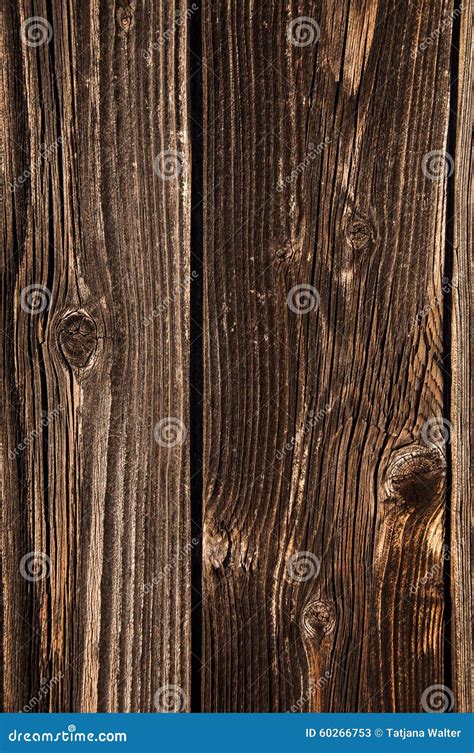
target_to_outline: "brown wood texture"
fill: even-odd
[[[189,708],[190,607],[189,556],[176,557],[189,543],[189,462],[186,441],[171,447],[173,422],[154,432],[155,424],[170,417],[188,427],[189,375],[190,168],[187,33],[172,34],[165,45],[156,43],[186,6],[184,2],[9,3],[5,16],[6,61],[3,94],[6,105],[5,153],[6,281],[4,340],[7,362],[3,388],[8,397],[3,525],[4,623],[4,709],[20,710],[33,699],[35,711],[152,711],[157,690],[173,684],[183,689],[183,708]],[[178,154],[179,178],[167,180],[167,156],[157,166],[156,157],[170,150]],[[38,15],[41,20],[26,26],[21,39],[22,23]],[[165,564],[174,563],[162,578]],[[60,679],[41,693],[54,677]]]
[[[457,64],[451,114],[454,118],[452,129],[453,152],[457,153],[456,170],[453,176],[453,187],[449,229],[448,248],[452,261],[452,275],[458,294],[453,298],[449,317],[451,340],[451,390],[449,396],[453,426],[451,449],[451,464],[452,491],[450,513],[450,542],[452,553],[449,587],[452,606],[452,620],[446,637],[450,648],[449,655],[452,662],[452,682],[459,708],[472,711],[473,665],[472,624],[472,485],[472,399],[473,395],[472,374],[472,252],[474,245],[472,222],[473,173],[472,168],[472,123],[473,107],[472,76],[473,66],[472,27],[467,11],[463,17],[453,41]]]
[[[447,706],[456,695],[445,660],[446,625],[451,621],[450,594],[445,592],[446,562],[455,561],[454,547],[468,548],[464,496],[451,521],[451,540],[446,527],[452,491],[447,464],[452,423],[447,407],[446,298],[458,290],[460,279],[447,279],[447,262],[448,179],[455,156],[462,162],[457,177],[458,204],[466,187],[465,143],[454,156],[446,154],[452,97],[452,39],[460,14],[450,2],[395,3],[363,1],[204,4],[204,229],[205,367],[203,537],[203,705],[212,711],[419,711],[441,684]],[[458,585],[454,605],[462,636],[458,659],[458,709],[467,707],[465,680],[469,641],[463,599],[469,588]],[[454,337],[458,354],[463,346],[459,319]],[[458,305],[465,324],[464,279]],[[466,572],[457,563],[456,582],[464,584]],[[456,395],[455,410],[462,411],[464,398]],[[457,413],[459,440],[466,434]],[[466,138],[467,123],[460,124],[460,139]],[[465,238],[458,249],[465,264]],[[466,218],[465,204],[456,208]]]
[[[469,213],[472,42],[469,4],[450,0],[234,0],[11,1],[3,14],[3,337],[2,690],[4,711],[406,711],[471,709],[470,442],[471,377],[469,304],[472,221]]]

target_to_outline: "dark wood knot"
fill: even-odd
[[[60,322],[58,328],[58,341],[60,350],[66,361],[72,366],[76,368],[84,368],[90,363],[96,351],[97,345],[97,328],[94,321],[86,312],[80,311],[76,311],[65,316]]]
[[[288,246],[284,247],[280,247],[276,250],[275,254],[277,262],[279,263],[283,263],[288,260],[291,256],[291,251]]]
[[[118,24],[125,33],[128,34],[134,24],[134,13],[133,8],[129,5],[122,7],[118,8],[117,13],[117,20]]]
[[[297,248],[295,248],[290,240],[287,240],[280,245],[275,251],[275,258],[278,265],[286,266],[290,266],[294,259],[300,255]]]
[[[333,606],[327,602],[320,599],[316,599],[308,603],[304,608],[301,617],[301,625],[304,633],[310,638],[320,642],[326,636],[334,630],[335,622],[336,618]]]
[[[345,229],[347,239],[354,250],[360,252],[369,246],[373,241],[375,237],[375,229],[369,221],[360,215],[352,216]]]
[[[386,489],[388,496],[404,503],[410,508],[414,509],[427,506],[438,500],[444,488],[446,469],[446,458],[444,452],[439,448],[415,443],[394,452],[387,467],[386,476]]]

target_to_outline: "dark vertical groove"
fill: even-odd
[[[191,711],[197,712],[201,710],[202,603],[202,486],[203,414],[203,345],[202,341],[203,323],[203,284],[202,280],[203,262],[203,130],[201,0],[189,1],[190,22],[190,120],[192,167],[191,196],[191,269],[195,274],[190,284],[190,420],[191,525],[191,534],[199,543],[192,548],[191,594]]]
[[[446,229],[444,274],[451,284],[453,272],[453,260],[455,209],[455,184],[457,152],[456,145],[459,61],[458,59],[460,44],[461,14],[456,14],[453,19],[451,47],[450,82],[450,110],[447,143],[447,152],[453,158],[455,166],[452,175],[448,177],[447,184]],[[453,688],[452,650],[451,646],[454,637],[452,631],[451,570],[451,557],[444,559],[444,584],[445,600],[444,623],[445,636],[444,647],[444,682],[448,688]],[[445,294],[443,312],[443,364],[446,374],[444,381],[444,398],[445,414],[448,420],[452,419],[451,402],[452,370],[451,358],[452,340],[452,313],[448,298]],[[446,544],[452,547],[452,459],[449,441],[446,445],[447,464],[446,479]]]

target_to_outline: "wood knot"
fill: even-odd
[[[134,24],[134,12],[132,6],[128,5],[123,7],[118,8],[116,16],[118,24],[123,31],[128,34]]]
[[[60,322],[58,328],[58,342],[60,350],[67,363],[76,368],[84,368],[90,363],[96,351],[97,345],[97,328],[95,322],[86,312],[80,311],[76,311],[65,316]]]
[[[205,560],[213,570],[227,569],[232,563],[232,545],[230,531],[223,525],[219,526],[216,524],[208,528],[203,539]]]
[[[275,256],[277,264],[282,265],[289,265],[296,256],[298,251],[292,245],[291,241],[287,241],[277,248],[275,252]]]
[[[323,638],[334,630],[336,618],[334,609],[331,604],[322,600],[318,599],[310,602],[304,607],[301,617],[301,626],[305,634],[312,639],[321,642]]]
[[[345,233],[349,243],[355,251],[360,252],[369,246],[373,241],[375,237],[375,229],[369,221],[360,215],[354,215],[347,224],[345,229]]]
[[[414,509],[427,506],[438,500],[444,486],[446,470],[446,459],[442,450],[437,447],[431,447],[421,444],[413,444],[402,448],[393,453],[386,471],[386,490],[389,496],[404,503],[410,508]]]
[[[220,575],[227,575],[232,572],[235,576],[251,576],[258,567],[258,550],[251,539],[241,536],[237,529],[229,528],[223,521],[216,521],[211,518],[204,521],[203,547],[203,561],[208,570]]]
[[[276,250],[275,255],[276,259],[278,263],[284,263],[290,256],[289,249],[286,247],[280,247]]]

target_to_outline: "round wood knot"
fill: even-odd
[[[301,624],[304,632],[310,637],[320,641],[328,634],[333,631],[335,624],[335,613],[333,607],[327,602],[320,600],[315,600],[308,603],[304,608],[301,617]]]
[[[349,242],[355,251],[360,251],[364,249],[373,241],[375,234],[374,228],[367,220],[360,216],[356,216],[351,219],[347,225],[346,230],[346,234]]]
[[[386,476],[387,493],[391,497],[403,502],[413,509],[423,507],[438,501],[439,496],[443,489],[446,471],[446,459],[442,450],[437,447],[431,447],[421,444],[413,444],[396,451],[392,456],[387,469]]]
[[[117,21],[119,25],[127,35],[133,26],[134,22],[134,14],[133,10],[131,6],[126,6],[118,9],[117,12]]]
[[[61,321],[58,328],[58,341],[60,350],[66,361],[72,366],[78,368],[84,368],[89,364],[95,353],[97,346],[97,328],[95,322],[87,313],[81,311],[77,311],[65,316]]]

